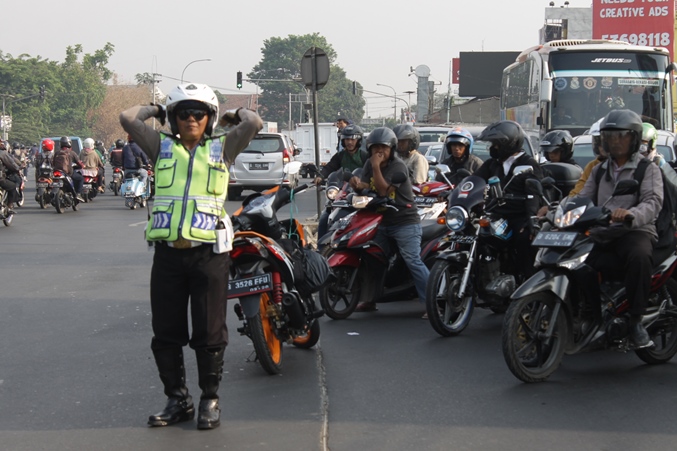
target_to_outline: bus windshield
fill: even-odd
[[[553,85],[550,119],[550,129],[568,129],[574,134],[580,134],[593,123],[613,109],[630,109],[641,115],[643,120],[652,124],[659,129],[665,129],[663,109],[665,108],[666,70],[669,64],[667,56],[655,53],[569,51],[571,52],[552,52],[550,56],[550,67]]]

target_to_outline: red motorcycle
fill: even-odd
[[[392,253],[374,240],[383,215],[375,211],[378,207],[398,208],[389,197],[370,196],[351,195],[351,203],[358,211],[343,222],[333,234],[330,249],[326,254],[335,278],[320,291],[320,303],[326,314],[333,319],[345,319],[353,313],[360,302],[383,302],[417,297],[411,275],[399,252]],[[443,238],[450,233],[444,222],[440,223],[436,220],[423,220],[422,227],[421,259],[429,268],[434,262],[437,254],[448,246],[448,242]]]
[[[124,172],[122,168],[118,166],[114,166],[112,173],[112,179],[109,184],[109,189],[114,192],[115,197],[119,195],[123,178],[124,180]]]
[[[81,172],[83,176],[83,183],[82,196],[86,203],[87,202],[91,201],[96,197],[98,193],[98,189],[96,187],[98,183],[98,169],[82,169]]]

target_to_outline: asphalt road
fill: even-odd
[[[676,449],[677,437],[676,364],[646,366],[633,354],[602,352],[567,357],[548,382],[529,386],[516,380],[506,367],[499,347],[502,316],[479,310],[461,337],[440,338],[421,316],[425,308],[413,300],[379,305],[379,312],[355,314],[344,322],[321,318],[322,337],[315,349],[303,350],[285,346],[283,375],[269,377],[253,359],[253,345],[235,331],[239,322],[229,306],[230,344],[226,352],[221,394],[222,426],[214,431],[197,431],[193,422],[165,428],[147,428],[146,417],[162,408],[165,400],[149,347],[151,336],[148,285],[152,255],[142,238],[147,211],[126,209],[121,198],[105,193],[78,211],[57,215],[53,208],[41,210],[33,198],[33,180],[29,180],[25,207],[20,208],[12,226],[0,229],[0,450],[182,450],[187,449],[276,450],[621,450]],[[297,217],[307,218],[315,212],[315,190],[299,195]],[[188,385],[194,396],[199,396],[194,355],[186,349]],[[235,211],[236,203],[228,202],[228,212]]]

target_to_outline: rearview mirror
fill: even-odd
[[[437,166],[436,164],[435,171],[437,173],[446,173],[450,172],[450,167],[449,169],[448,165],[442,164],[438,164]]]
[[[528,165],[521,165],[516,167],[513,171],[513,175],[516,176],[525,173],[532,173],[533,171],[533,167]]]

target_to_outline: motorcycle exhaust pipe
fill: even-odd
[[[285,312],[288,317],[288,326],[294,329],[303,329],[306,322],[302,307],[300,298],[295,293],[285,293],[282,299],[282,303]]]

